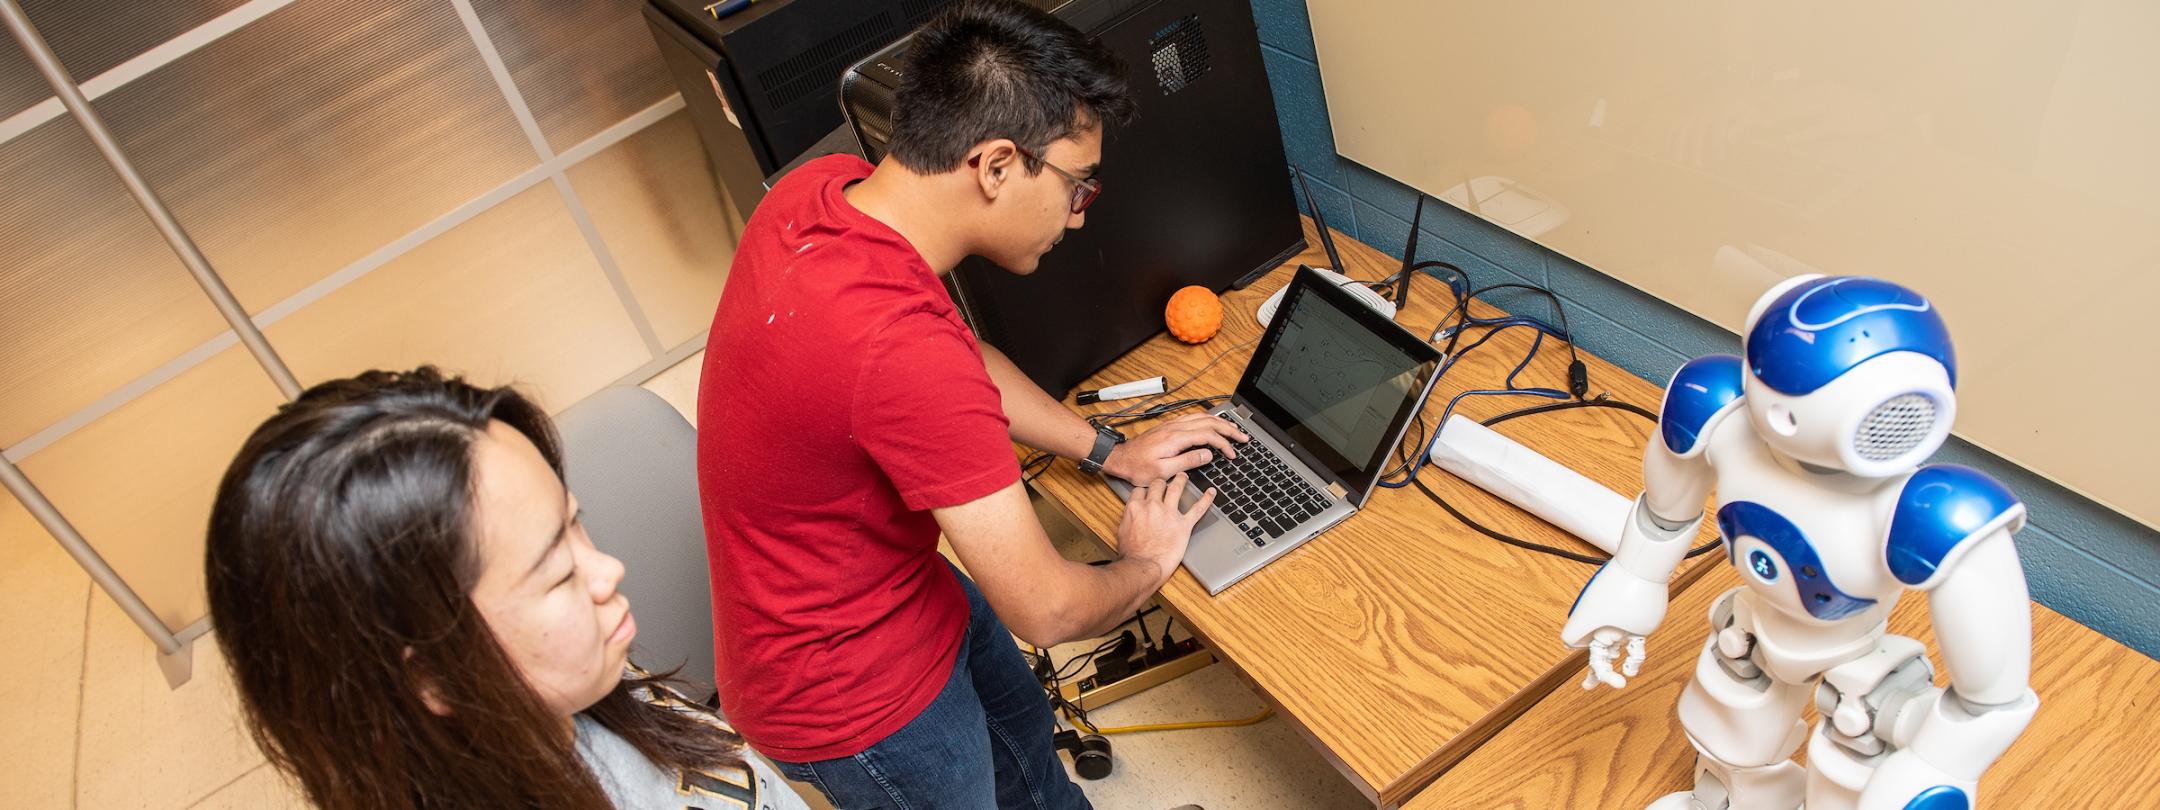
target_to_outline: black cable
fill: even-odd
[[[1441,331],[1448,329],[1447,323],[1451,318],[1455,321],[1446,352],[1451,357],[1463,331],[1475,324],[1468,311],[1468,302],[1493,291],[1519,289],[1530,291],[1548,298],[1558,322],[1559,337],[1565,342],[1570,353],[1568,369],[1568,393],[1579,400],[1587,396],[1589,385],[1587,367],[1580,358],[1574,335],[1568,321],[1562,299],[1549,288],[1516,282],[1508,282],[1476,289],[1465,296],[1458,295],[1457,304],[1441,322],[1429,339],[1435,339]]]
[[[1654,422],[1658,420],[1658,414],[1636,405],[1619,400],[1610,398],[1609,394],[1602,394],[1590,399],[1530,406],[1498,415],[1480,423],[1488,427],[1520,417],[1533,415],[1553,411],[1575,409],[1587,407],[1607,407],[1625,411],[1641,416]]]
[[[1053,454],[1040,450],[1034,450],[1024,457],[1020,463],[1023,483],[1031,483],[1049,470],[1056,458]]]
[[[1068,660],[1064,667],[1056,667],[1049,651],[1038,648],[1041,656],[1052,663],[1054,673],[1062,673],[1067,669],[1073,670],[1060,677],[1068,677],[1075,675],[1098,656],[1115,648],[1121,640],[1120,636],[1111,636],[1090,652]],[[1122,631],[1127,625],[1139,624],[1144,637],[1146,634],[1145,619],[1149,614],[1161,611],[1160,606],[1150,605],[1139,610],[1132,617],[1128,618],[1110,629],[1114,632]]]
[[[1486,527],[1459,511],[1420,480],[1412,479],[1412,484],[1434,502],[1469,528],[1487,537],[1515,547],[1547,554],[1587,564],[1600,565],[1608,562],[1610,558],[1602,558],[1560,548],[1518,539]]]
[[[1052,670],[1057,678],[1072,677],[1085,669],[1086,665],[1102,654],[1116,648],[1122,639],[1122,636],[1113,636],[1100,644],[1088,653],[1068,660],[1065,666],[1057,666],[1052,658]],[[1051,654],[1046,650],[1045,655]]]
[[[1230,355],[1255,343],[1266,333],[1262,333],[1230,347],[1218,353],[1200,368],[1177,383],[1133,406],[1135,408],[1144,408],[1165,397],[1174,394],[1202,376],[1209,370]]]
[[[1184,408],[1209,406],[1228,399],[1227,395],[1209,396],[1176,400],[1127,410],[1092,414],[1086,417],[1091,427],[1115,427],[1164,416]]]

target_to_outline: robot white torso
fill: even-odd
[[[1616,556],[1586,583],[1562,634],[1565,643],[1592,648],[1592,673],[1586,684],[1622,685],[1642,659],[1642,639],[1663,621],[1666,581],[1680,561],[1713,488],[1722,555],[1744,584],[1718,600],[1696,673],[1680,704],[1680,717],[1699,753],[1696,791],[1670,796],[1656,807],[1769,807],[1968,808],[1980,775],[2020,733],[2038,705],[2028,686],[2031,610],[2011,536],[2023,523],[2025,508],[2006,488],[1976,470],[1952,465],[1920,466],[1947,438],[1955,411],[1955,359],[1941,317],[1924,297],[1896,285],[1862,277],[1791,279],[1763,296],[1749,315],[1744,357],[1706,356],[1687,363],[1672,380],[1645,463],[1645,491],[1635,504]],[[1953,687],[1947,692],[1932,684],[1934,673],[1917,641],[1884,634],[1887,618],[1906,589],[1932,590],[1931,613]],[[1787,760],[1806,735],[1798,712],[1812,698],[1826,719],[1810,740],[1810,773]]]
[[[2004,489],[1976,470],[1941,464],[1878,479],[1809,470],[1762,442],[1740,406],[1705,424],[1702,458],[1712,472],[1718,501],[1712,518],[1725,545],[1719,550],[1754,597],[1752,620],[1765,664],[1786,680],[1804,680],[1869,652],[1897,602],[1907,589],[1930,584],[1936,571],[1952,566],[1967,545],[1934,541],[1946,533],[1959,533],[1964,544],[1977,543],[1988,535],[1973,528],[2018,529],[2024,510]],[[1730,371],[1737,386],[1738,358],[1709,357],[1693,363],[1683,376],[1697,379]],[[1941,523],[1966,520],[1964,528]]]

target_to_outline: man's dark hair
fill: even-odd
[[[908,47],[909,65],[897,94],[889,154],[907,169],[925,174],[949,171],[959,166],[977,142],[1007,137],[1032,154],[1041,155],[1051,143],[1101,125],[1122,125],[1131,119],[1135,108],[1119,58],[1058,18],[1018,0],[961,0],[917,31]],[[1041,171],[1040,161],[1022,157],[1029,174]]]

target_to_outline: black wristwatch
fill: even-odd
[[[1103,471],[1103,465],[1116,445],[1125,441],[1126,437],[1118,431],[1107,426],[1097,427],[1097,436],[1092,449],[1087,457],[1078,461],[1079,468],[1085,473],[1098,474]]]

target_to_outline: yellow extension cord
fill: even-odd
[[[1247,718],[1231,720],[1187,722],[1113,727],[1095,727],[1082,720],[1069,716],[1075,726],[1093,734],[1110,735],[1146,732],[1201,729],[1242,727],[1256,724],[1267,719],[1273,715],[1273,708],[1266,708],[1257,714]]]

